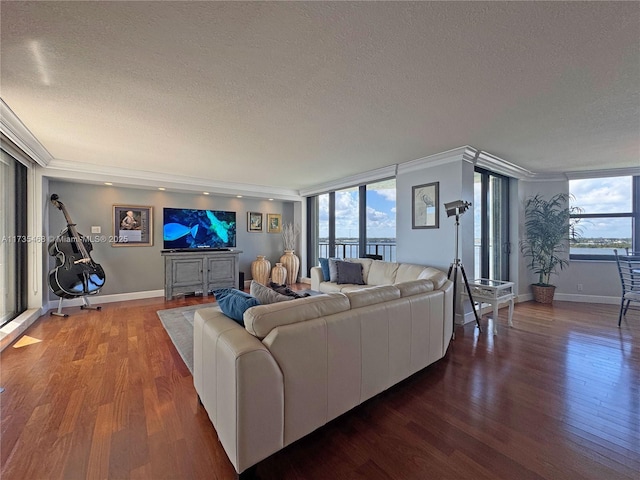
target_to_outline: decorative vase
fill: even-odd
[[[264,255],[258,255],[256,260],[251,263],[251,271],[253,280],[264,285],[268,284],[271,269],[271,265],[270,261],[266,259]]]
[[[287,271],[283,264],[278,262],[273,268],[271,274],[271,282],[281,285],[285,284],[287,276]]]
[[[287,285],[297,282],[298,274],[299,270],[300,262],[299,258],[294,254],[294,250],[285,250],[285,254],[280,258],[280,262],[286,269],[286,279]]]

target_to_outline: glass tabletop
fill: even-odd
[[[475,285],[496,287],[507,284],[511,284],[512,282],[487,279],[479,278],[481,279],[475,279],[471,282]]]

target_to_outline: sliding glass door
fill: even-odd
[[[509,277],[509,262],[510,246],[508,217],[509,213],[509,178],[484,169],[476,168],[474,179],[475,263],[475,277],[507,281]]]
[[[0,326],[14,318],[27,309],[27,267],[26,204],[27,168],[4,151],[0,151],[0,209],[2,215],[0,219],[0,236],[1,240],[0,249]]]

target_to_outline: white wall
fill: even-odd
[[[396,237],[398,262],[414,263],[434,266],[446,272],[455,257],[455,217],[447,217],[443,204],[456,200],[473,201],[473,166],[464,155],[464,148],[436,158],[429,157],[421,161],[411,162],[399,166],[396,182],[397,194],[396,204],[397,208],[397,230]],[[433,182],[439,182],[439,229],[412,229],[412,187]],[[465,266],[465,270],[469,278],[473,278],[473,260],[474,224],[472,211],[460,216],[460,258]]]

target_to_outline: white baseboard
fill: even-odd
[[[563,301],[586,303],[612,304],[617,305],[621,303],[621,297],[600,296],[592,295],[568,294],[556,293],[554,297],[556,300]]]
[[[160,290],[144,291],[127,293],[106,295],[89,296],[88,298],[92,305],[97,304],[110,303],[124,301],[160,297],[164,297],[164,289]],[[79,298],[64,299],[62,303],[63,307],[75,306],[79,306],[83,305],[83,301],[82,297],[77,297]],[[58,308],[59,300],[48,300],[46,311]]]

